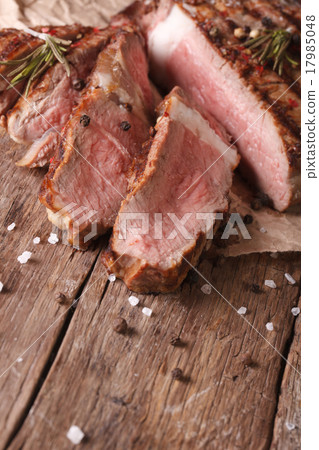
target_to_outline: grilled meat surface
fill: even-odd
[[[21,166],[36,167],[48,164],[50,159],[53,155],[57,142],[55,134],[59,134],[69,118],[72,108],[79,102],[82,89],[86,86],[87,79],[95,64],[98,54],[107,43],[111,36],[111,31],[107,29],[87,33],[82,39],[73,44],[67,56],[70,66],[71,73],[69,78],[62,63],[57,63],[53,66],[39,79],[32,84],[27,98],[20,98],[12,110],[7,113],[7,129],[12,139],[30,146],[29,150],[17,164]]]
[[[0,61],[8,61],[20,59],[26,56],[38,47],[43,44],[43,40],[33,36],[21,30],[8,28],[0,30]],[[11,78],[7,76],[12,70],[12,66],[0,65],[0,116],[6,113],[15,103],[23,91],[25,84],[24,80],[13,88],[7,90]],[[35,31],[45,31],[63,39],[75,41],[81,38],[83,34],[90,30],[90,27],[85,27],[79,24],[60,26],[35,27]],[[5,125],[6,121],[2,117],[1,124]]]
[[[268,28],[289,27],[293,32],[298,33],[298,20],[292,20],[296,9],[296,2],[286,2],[280,6],[278,1],[270,1],[217,2],[211,3],[161,0],[157,2],[137,2],[129,7],[124,13],[114,18],[114,24],[119,24],[129,18],[137,21],[144,31],[147,40],[152,74],[156,82],[167,89],[176,85],[180,86],[220,121],[236,141],[242,157],[240,166],[243,174],[262,191],[268,195],[274,207],[280,211],[287,209],[290,205],[300,201],[300,95],[299,72],[286,64],[281,77],[268,65],[261,68],[242,45],[242,41],[234,36],[234,30],[239,27],[258,30]],[[295,45],[293,57],[298,59],[298,49]]]
[[[149,151],[145,171],[137,164],[137,175],[133,182],[133,189],[121,206],[113,231],[109,246],[103,256],[103,262],[111,271],[124,280],[129,289],[139,292],[170,292],[178,287],[186,276],[191,264],[196,265],[199,257],[214,226],[215,213],[227,211],[228,205],[227,195],[232,182],[232,170],[238,165],[238,156],[234,145],[222,156],[230,144],[228,137],[223,129],[211,116],[193,104],[180,88],[174,88],[172,92],[166,97],[159,109],[159,116],[155,129],[157,134],[148,142]],[[211,165],[211,169],[204,173]]]
[[[147,138],[152,119],[153,103],[153,94],[148,78],[148,67],[142,38],[131,26],[126,29],[115,33],[110,43],[99,55],[96,66],[91,75],[89,84],[78,105],[74,110],[63,131],[58,150],[43,183],[40,194],[40,200],[48,209],[49,219],[66,232],[68,242],[76,247],[84,248],[89,244],[87,235],[90,231],[96,236],[103,233],[113,225],[122,200],[126,195],[128,187],[128,174],[134,156],[140,152],[141,145]],[[91,231],[92,223],[96,229]]]

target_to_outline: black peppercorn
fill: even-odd
[[[244,224],[249,225],[247,224],[251,224],[253,222],[253,218],[250,214],[246,214],[243,219]]]
[[[259,199],[254,199],[253,201],[252,199],[251,205],[250,205],[253,210],[260,210],[262,207],[263,206],[261,200]]]
[[[130,123],[126,121],[122,121],[124,122],[121,122],[120,127],[123,131],[128,131],[131,127]]]
[[[273,22],[272,22],[271,18],[267,17],[263,17],[262,21],[261,21],[263,26],[268,27],[266,28],[271,28],[273,26]]]
[[[58,303],[61,304],[65,304],[67,300],[66,296],[64,295],[66,294],[64,294],[60,292],[60,293],[57,294],[55,298]]]
[[[132,105],[129,103],[124,103],[123,105],[126,110],[130,112],[132,111]]]
[[[85,84],[84,80],[80,79],[77,79],[73,80],[72,84],[74,89],[78,91],[82,90],[84,88]]]
[[[175,334],[173,334],[170,339],[170,343],[172,346],[176,346],[180,344],[181,341],[179,336]]]
[[[80,124],[84,126],[82,127],[87,127],[90,123],[90,117],[87,115],[85,114],[81,116],[80,120]]]
[[[179,368],[174,368],[176,369],[172,370],[171,374],[173,379],[180,380],[183,378],[183,373],[181,369]]]
[[[260,292],[260,288],[259,285],[258,285],[254,283],[253,283],[251,287],[251,289],[254,293],[258,293]]]
[[[270,200],[268,195],[264,193],[260,192],[258,194],[258,198],[261,202],[263,206],[269,206],[270,204]]]
[[[121,317],[117,317],[113,322],[113,330],[117,332],[118,333],[124,334],[127,330],[127,322]]]

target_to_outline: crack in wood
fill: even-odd
[[[56,341],[45,365],[44,366],[38,381],[35,385],[30,397],[29,401],[26,405],[24,410],[4,445],[4,448],[9,447],[11,443],[19,432],[33,405],[37,398],[55,360],[59,350],[67,333],[69,327],[80,298],[89,280],[98,260],[100,254],[102,250],[100,249],[94,260],[90,269],[82,283],[76,292],[75,299],[72,304],[65,313],[64,322],[62,327],[56,339]],[[21,385],[20,390],[23,389]]]

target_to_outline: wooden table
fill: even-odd
[[[193,271],[177,293],[169,295],[139,295],[140,305],[133,308],[128,301],[130,293],[121,281],[109,283],[99,257],[104,242],[83,253],[61,244],[52,245],[47,242],[51,229],[44,210],[37,200],[37,194],[44,171],[17,169],[13,162],[18,158],[19,146],[10,142],[8,136],[2,136],[1,189],[1,280],[5,286],[0,294],[1,320],[0,388],[1,392],[0,447],[15,449],[68,449],[73,447],[66,434],[71,425],[78,425],[87,436],[77,448],[104,449],[298,449],[300,440],[300,319],[292,315],[291,308],[298,305],[300,272],[299,254],[281,254],[276,260],[266,253],[232,258],[203,259],[197,269],[217,290],[206,296],[200,289],[207,282]],[[118,334],[112,328],[112,321],[119,315],[125,318],[129,326],[128,334]],[[32,251],[32,258],[23,266],[16,259],[24,250]],[[170,372],[178,366],[185,376],[182,380],[174,380]],[[265,279],[274,279],[278,289],[271,289],[263,285]],[[170,343],[173,333],[181,338],[180,346],[174,346]],[[290,286],[284,276],[287,271],[298,281]],[[142,314],[142,306],[149,306],[153,311],[151,318]],[[247,314],[243,317],[236,312],[240,306],[247,306]],[[67,297],[62,305],[55,298],[61,292]],[[274,331],[266,331],[266,322],[273,322]],[[244,353],[251,358],[247,366],[242,360]],[[261,287],[261,292],[253,292],[253,282]],[[14,221],[17,227],[11,232],[6,229]],[[35,236],[42,238],[39,245],[32,244]]]

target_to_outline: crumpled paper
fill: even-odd
[[[239,232],[239,238],[235,243],[231,240],[225,247],[216,250],[225,256],[235,256],[252,253],[271,252],[300,251],[301,227],[300,212],[279,213],[269,208],[263,208],[258,211],[253,211],[250,207],[252,195],[246,184],[241,181],[239,176],[236,176],[230,197],[230,212],[238,212],[243,218],[247,213],[253,216],[253,222],[247,228],[252,238],[248,240],[242,238]],[[111,16],[129,4],[132,0],[6,0],[0,2],[0,27],[22,28],[48,24],[57,25],[69,24],[77,22],[87,26],[105,26]]]
[[[243,218],[247,215],[251,215],[253,220],[251,224],[247,224],[246,227],[252,239],[244,239],[239,229],[238,232],[238,239],[235,243],[230,240],[231,244],[223,248],[216,251],[226,256],[236,256],[244,254],[266,252],[276,252],[301,251],[301,225],[300,208],[296,207],[284,214],[267,207],[263,207],[259,210],[253,210],[250,206],[253,196],[252,192],[246,183],[236,174],[230,195],[230,213],[234,212],[239,214]]]

